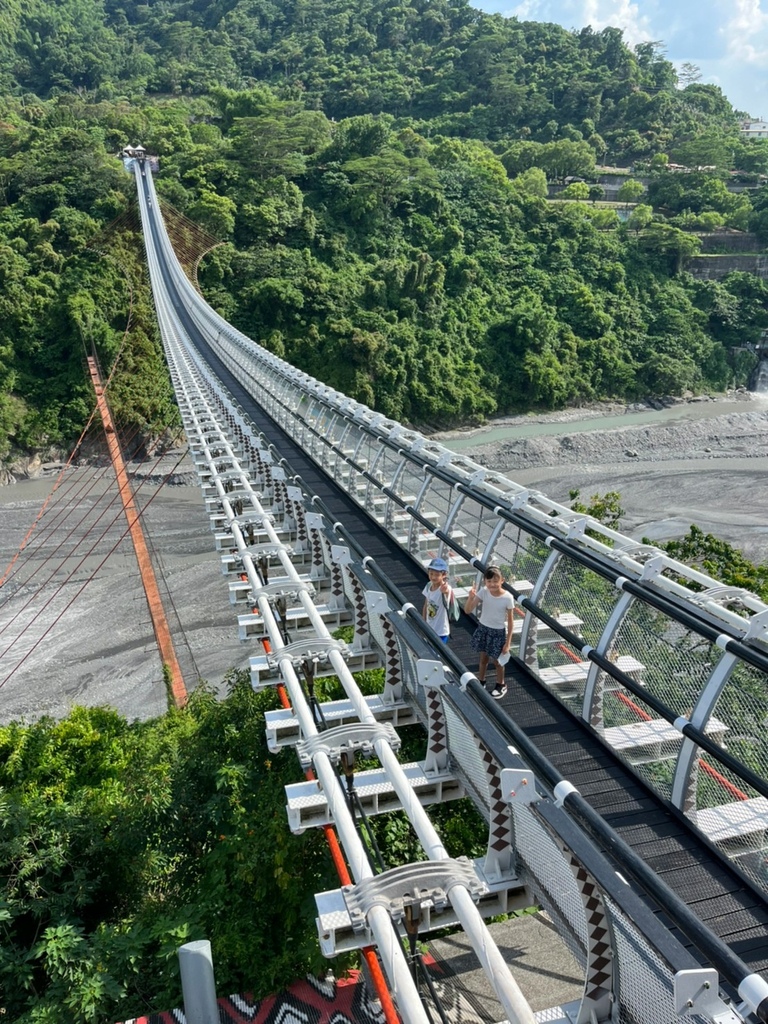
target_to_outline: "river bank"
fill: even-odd
[[[442,443],[481,464],[506,475],[519,484],[540,490],[567,505],[571,490],[580,490],[583,499],[610,491],[619,491],[625,512],[620,529],[634,538],[660,542],[683,535],[693,523],[738,547],[751,561],[768,561],[768,462],[768,396],[743,392],[704,401],[675,403],[659,410],[610,406],[530,417],[513,417],[478,430],[439,435]]]

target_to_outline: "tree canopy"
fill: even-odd
[[[140,430],[161,430],[173,416],[140,268],[132,183],[113,156],[126,142],[140,142],[160,157],[159,194],[224,242],[202,263],[201,284],[219,310],[271,350],[388,415],[422,425],[455,423],[517,409],[723,387],[744,378],[744,361],[735,360],[684,266],[699,244],[690,232],[725,225],[768,233],[763,193],[734,193],[725,186],[724,167],[737,161],[746,175],[768,166],[768,147],[740,140],[735,114],[720,90],[688,76],[680,82],[657,42],[628,47],[617,29],[575,31],[478,12],[462,0],[441,0],[405,7],[298,0],[280,7],[169,1],[152,7],[131,2],[11,0],[0,16],[0,272],[4,316],[0,325],[0,455],[12,444],[30,447],[71,442],[85,419],[90,395],[79,362],[84,348],[94,347],[107,368],[122,351],[121,413]],[[628,179],[619,202],[637,204],[622,224],[592,180],[598,160],[646,163],[650,184]],[[545,179],[587,178],[570,186],[570,204],[548,204]],[[665,169],[669,154],[717,168],[680,176]],[[131,368],[148,359],[152,388],[131,385]],[[129,291],[137,305],[128,344],[120,348]],[[756,307],[740,319],[752,337],[762,322]],[[100,248],[99,235],[118,216],[121,225]]]

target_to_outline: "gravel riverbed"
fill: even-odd
[[[600,418],[616,413],[615,407],[594,411],[575,422],[575,412],[532,419],[546,430],[553,421],[561,424],[562,433],[499,439],[482,444],[486,431],[461,435],[455,433],[439,435],[448,446],[462,437],[461,454],[510,477],[513,481],[542,491],[557,501],[568,503],[570,490],[579,490],[583,499],[610,491],[619,491],[625,512],[621,530],[638,539],[645,537],[657,542],[683,535],[693,523],[735,545],[754,561],[768,561],[768,399],[744,393],[734,411],[734,402],[687,403],[678,407],[679,418],[635,426],[631,409],[622,417],[627,425],[600,430]],[[531,426],[531,417],[506,421],[510,430]]]
[[[755,561],[768,561],[768,462],[768,401],[744,397],[738,403],[689,403],[675,420],[638,424],[644,412],[611,407],[505,420],[476,431],[436,435],[447,444],[461,444],[461,453],[565,504],[572,489],[580,490],[583,498],[610,490],[619,490],[626,513],[621,528],[631,536],[659,541],[684,534],[692,522],[736,545]],[[136,564],[127,542],[119,540],[125,524],[118,517],[106,533],[100,551],[114,550],[102,563],[103,554],[63,558],[59,546],[64,530],[49,510],[29,544],[26,554],[0,591],[0,723],[49,715],[60,718],[75,704],[114,706],[129,718],[146,719],[162,713],[168,705],[160,665]],[[175,459],[143,476],[140,505],[146,504],[145,519],[189,687],[203,677],[221,693],[229,667],[246,667],[254,647],[237,641],[237,607],[231,605],[193,467],[186,461],[175,470],[172,484],[159,486]],[[54,470],[0,489],[0,573],[6,568],[53,486]],[[80,515],[102,499],[97,486],[73,510],[68,520],[74,548]],[[86,488],[100,473],[94,466],[73,470]],[[499,431],[523,430],[530,436],[497,438]]]

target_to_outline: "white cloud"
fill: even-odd
[[[625,41],[632,46],[640,42],[653,38],[650,27],[649,16],[640,14],[640,5],[629,0],[583,0],[584,17],[581,24],[591,24],[594,29],[598,30],[610,26],[623,28]]]
[[[718,32],[726,44],[727,60],[757,65],[763,70],[768,60],[768,13],[762,7],[761,0],[734,0],[724,6],[726,17]]]
[[[527,20],[557,23],[569,28],[580,28],[589,24],[597,31],[609,26],[621,27],[625,33],[625,38],[630,45],[652,38],[649,17],[640,13],[640,4],[631,0],[524,0],[510,6],[489,0],[477,5],[486,10],[496,10],[508,17],[516,17],[521,20]]]

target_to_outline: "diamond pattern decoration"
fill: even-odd
[[[698,756],[694,756],[691,765],[686,782],[683,803],[683,812],[687,818],[695,822],[697,813],[697,797],[699,770],[700,760]]]
[[[594,696],[589,712],[589,720],[591,725],[597,730],[602,732],[605,726],[604,715],[604,705],[605,683],[607,675],[604,671],[598,673],[595,685]]]
[[[345,607],[343,580],[341,568],[337,563],[333,562],[331,565],[331,600],[328,604],[332,607],[341,609]]]
[[[400,652],[396,634],[391,624],[385,617],[381,617],[380,621],[384,637],[385,648],[384,652],[385,672],[385,685],[384,689],[385,695],[390,690],[394,690],[395,695],[394,699],[398,699],[403,687],[404,679]]]
[[[431,688],[426,690],[426,707],[428,719],[428,743],[425,767],[425,772],[445,770],[448,766],[449,758],[447,727],[440,690]]]
[[[489,836],[485,867],[487,877],[508,877],[514,874],[515,863],[514,842],[514,826],[510,804],[504,797],[501,782],[501,772],[499,766],[488,749],[479,738],[475,737],[489,785],[489,809],[490,813]]]
[[[355,646],[360,649],[370,649],[370,637],[368,617],[364,591],[355,573],[346,567],[346,578],[352,593],[354,609]]]
[[[587,965],[582,1010],[586,1007],[593,1009],[597,1022],[610,1020],[615,985],[613,944],[609,921],[598,885],[568,848],[563,846],[563,852],[577,884],[585,913],[587,936]]]
[[[531,616],[524,649],[521,654],[524,665],[535,672],[538,667],[538,620],[533,616]]]
[[[320,568],[324,566],[323,549],[322,536],[318,530],[314,529],[310,529],[310,534],[312,558],[311,559],[313,566]]]
[[[307,539],[307,532],[305,515],[305,511],[301,502],[293,502],[293,514],[296,525],[297,537],[297,546],[300,550],[304,550]]]

